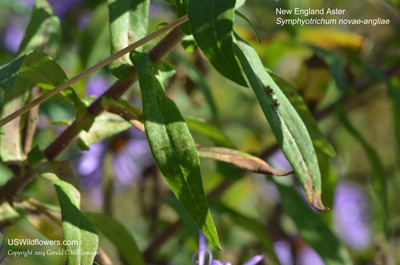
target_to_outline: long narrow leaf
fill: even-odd
[[[26,157],[23,151],[22,145],[21,124],[22,124],[21,119],[23,117],[19,117],[4,126],[0,128],[0,157],[3,162],[7,162],[11,161],[15,162],[19,161],[23,161]],[[18,80],[15,84],[13,91],[7,92],[4,93],[4,105],[1,113],[0,114],[0,119],[2,119],[11,113],[17,110],[23,106],[29,101],[30,93],[30,85],[26,81],[22,80]]]
[[[167,97],[161,83],[156,77],[156,72],[152,63],[147,55],[133,52],[131,58],[138,70],[140,86],[142,92],[143,110],[146,135],[148,139],[152,153],[158,167],[163,174],[172,190],[176,196],[201,229],[211,243],[217,248],[221,248],[218,241],[218,237],[206,199],[203,188],[198,157],[194,141],[184,120],[181,114],[173,101]]]
[[[341,62],[340,61],[338,56],[333,52],[311,45],[308,46],[315,52],[319,54],[328,66],[331,74],[335,81],[337,88],[343,93],[348,93],[349,91],[349,85],[345,75],[344,69]]]
[[[135,240],[130,233],[121,223],[114,219],[104,214],[92,212],[85,212],[85,215],[93,222],[97,229],[113,243],[117,248],[126,262],[130,265],[146,265],[144,258],[137,245]]]
[[[373,169],[372,181],[374,189],[377,194],[382,205],[383,213],[383,229],[388,237],[388,226],[387,222],[388,208],[387,185],[387,182],[385,169],[381,160],[374,149],[367,142],[360,133],[350,122],[342,110],[338,110],[338,116],[340,121],[346,129],[359,143],[365,151],[367,155]]]
[[[309,132],[312,141],[315,147],[325,154],[331,157],[335,157],[336,153],[332,145],[328,141],[319,129],[317,124],[304,101],[295,88],[291,84],[275,74],[270,72],[271,76],[279,87],[292,104],[296,110],[303,121]]]
[[[61,24],[59,19],[54,13],[49,3],[45,0],[36,0],[34,6],[31,18],[24,37],[21,44],[19,48],[18,54],[20,55],[29,51],[34,50],[39,50],[47,53],[52,56],[56,56],[59,50],[61,42]]]
[[[81,132],[78,141],[80,147],[86,150],[91,145],[111,137],[126,130],[131,127],[131,124],[126,121],[118,115],[109,113],[102,113],[96,118],[91,128],[88,132]]]
[[[204,79],[203,75],[189,62],[183,58],[175,54],[170,55],[174,61],[185,68],[186,71],[188,76],[197,86],[204,95],[205,98],[211,110],[213,117],[215,124],[220,127],[221,123],[219,116],[218,110],[216,105],[210,88],[206,81]]]
[[[283,152],[290,163],[297,177],[306,193],[308,201],[317,209],[321,210],[325,209],[321,200],[321,177],[317,159],[313,144],[307,129],[301,118],[289,100],[266,71],[259,57],[254,49],[237,35],[237,42],[235,46],[235,51],[240,61],[252,88],[254,91],[268,121]]]
[[[16,83],[18,78],[37,85],[46,90],[50,90],[68,79],[65,73],[59,65],[49,56],[43,52],[35,51],[31,51],[21,56],[0,68],[0,87],[7,92],[12,90]],[[85,130],[89,130],[94,118],[89,112],[74,90],[70,87],[62,92],[64,96],[68,97],[71,102],[75,105],[77,122],[80,127]]]
[[[273,168],[267,163],[263,160],[259,158],[243,152],[227,148],[219,147],[204,147],[198,146],[197,149],[200,157],[218,160],[224,162],[232,164],[242,169],[261,174],[273,175],[278,176],[285,176],[294,172],[290,170],[286,171],[280,170]]]
[[[61,209],[62,219],[62,227],[64,238],[64,240],[69,240],[70,242],[77,241],[79,244],[71,244],[65,245],[66,251],[68,253],[67,257],[69,265],[92,264],[95,256],[97,254],[98,240],[97,232],[95,227],[85,215],[80,210],[80,193],[73,185],[64,180],[73,178],[73,170],[68,161],[60,161],[62,162],[44,163],[39,164],[35,167],[41,177],[50,181],[54,184],[58,197]]]
[[[229,148],[234,148],[233,144],[228,137],[217,128],[205,122],[199,121],[201,120],[189,119],[185,119],[186,122],[188,126],[191,131],[194,131],[203,135],[214,141],[217,145]]]
[[[175,2],[177,9],[178,17],[182,17],[185,15],[187,15],[188,5],[189,0],[175,0]],[[191,30],[188,22],[186,22],[180,26],[182,31],[187,35],[189,35],[191,34]]]
[[[274,251],[272,239],[269,236],[267,231],[263,224],[256,220],[246,216],[241,213],[236,211],[232,209],[220,202],[214,200],[210,202],[210,206],[214,209],[221,214],[225,214],[229,216],[232,221],[250,232],[256,237],[258,238],[261,244],[269,255],[273,262],[273,264],[280,264],[280,263]]]
[[[318,215],[311,210],[297,192],[293,189],[278,183],[276,183],[282,200],[282,204],[285,212],[293,221],[296,226],[301,237],[321,256],[326,265],[343,265],[341,264],[351,265],[352,263],[351,259],[347,250],[339,241],[329,228],[324,222],[320,215]]]
[[[235,5],[236,0],[190,0],[188,9],[189,23],[194,37],[199,47],[210,62],[221,74],[240,85],[246,85],[239,66],[235,58],[233,47],[233,25]]]
[[[111,53],[114,53],[124,48],[130,44],[146,36],[148,24],[149,0],[108,0],[110,27]],[[113,75],[120,79],[125,79],[133,74],[132,65],[128,54],[119,58],[110,64],[110,69]]]

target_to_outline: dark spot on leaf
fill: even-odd
[[[280,104],[277,99],[274,99],[273,104],[273,106],[276,110],[280,105]]]
[[[268,84],[265,89],[266,89],[269,94],[274,95],[274,91]]]

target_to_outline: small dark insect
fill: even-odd
[[[280,104],[277,99],[274,99],[273,104],[273,106],[276,110],[280,105]]]
[[[268,85],[267,84],[266,89],[268,93],[273,95],[274,94],[274,90]]]

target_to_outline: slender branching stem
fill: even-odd
[[[108,96],[114,99],[119,99],[123,94],[137,79],[136,69],[134,67],[132,77],[126,80],[120,80],[115,83],[89,106],[88,109],[94,116],[98,116],[103,110],[101,103],[103,97]],[[28,165],[26,167],[22,176],[15,176],[8,180],[5,185],[0,188],[0,203],[7,200],[12,204],[12,196],[20,191],[36,174],[35,170]],[[44,151],[47,159],[52,160],[56,158],[71,142],[81,131],[79,126],[74,122],[61,133]],[[169,33],[155,46],[148,53],[151,60],[155,62],[160,60],[163,56],[181,40],[184,35],[181,31],[177,24],[175,28]]]
[[[6,117],[0,121],[0,128],[6,124],[16,118],[27,112],[31,109],[64,90],[79,81],[87,77],[91,74],[99,70],[112,62],[122,56],[132,51],[157,37],[178,26],[188,20],[187,15],[176,20],[162,28],[150,34],[134,43],[115,53],[110,56],[102,61],[96,64],[63,83],[53,89],[47,93],[33,100],[23,107]]]

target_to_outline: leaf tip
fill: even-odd
[[[320,211],[330,210],[329,209],[329,208],[324,206],[321,199],[321,192],[319,191],[315,191],[317,192],[312,192],[308,193],[307,198],[310,204],[316,209]]]

